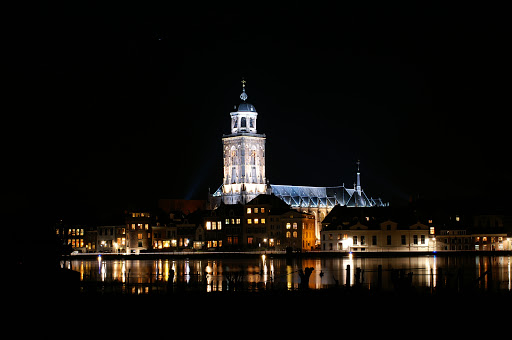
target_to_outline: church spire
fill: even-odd
[[[241,84],[242,82],[243,91],[241,95],[240,96],[241,99],[245,102],[248,97],[245,91],[245,86],[246,82],[244,78],[242,78]]]
[[[360,160],[359,160],[356,162],[357,166],[357,184],[356,189],[359,195],[361,195],[361,191],[360,176]]]

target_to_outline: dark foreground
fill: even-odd
[[[334,288],[325,290],[242,292],[185,292],[177,294],[130,295],[91,295],[83,294],[67,295],[59,294],[31,297],[26,306],[30,305],[42,315],[46,312],[58,317],[59,322],[70,319],[79,323],[85,320],[95,325],[121,324],[125,327],[147,324],[155,326],[157,332],[184,327],[190,331],[198,331],[204,327],[220,329],[242,327],[244,332],[257,331],[258,325],[286,327],[275,331],[287,335],[294,334],[301,339],[302,331],[335,335],[342,331],[345,336],[354,336],[365,334],[363,338],[393,333],[400,338],[410,338],[415,332],[441,332],[446,335],[472,336],[472,330],[490,327],[496,331],[507,328],[512,306],[512,294],[508,292],[485,292],[428,294],[413,290],[406,292],[383,292],[377,293],[364,290]],[[443,331],[439,327],[447,323],[451,325]]]
[[[501,334],[509,325],[512,306],[512,293],[508,291],[493,291],[471,290],[460,292],[449,289],[433,292],[412,287],[390,291],[372,291],[359,287],[339,287],[317,290],[266,290],[258,292],[238,291],[209,292],[203,291],[178,291],[140,295],[87,293],[81,292],[72,285],[59,286],[49,283],[27,287],[19,285],[7,296],[10,303],[4,309],[23,324],[30,324],[30,320],[48,320],[44,327],[38,327],[38,335],[64,335],[68,337],[115,333],[131,337],[200,338],[208,336],[220,336],[227,339],[260,336],[272,338],[294,338],[301,339],[312,337],[360,338],[365,339],[391,336],[395,339],[410,339],[418,336],[472,338],[475,332],[486,335]],[[56,275],[62,281],[61,275],[73,277],[72,271]],[[31,326],[20,329],[32,330]]]

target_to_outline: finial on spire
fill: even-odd
[[[240,94],[240,98],[245,102],[248,97],[245,91],[245,86],[246,82],[244,78],[242,78],[241,84],[242,82],[243,91],[241,95]]]

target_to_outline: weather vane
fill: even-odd
[[[245,86],[246,82],[244,78],[243,78],[241,82],[243,87],[243,91],[241,95],[240,94],[240,98],[244,101],[248,98],[247,94],[245,92]]]

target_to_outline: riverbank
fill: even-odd
[[[258,258],[264,255],[270,258],[334,258],[351,256],[361,258],[382,258],[405,257],[436,256],[508,256],[512,255],[512,251],[467,251],[405,252],[347,252],[315,251],[300,253],[287,253],[283,251],[221,252],[182,251],[184,252],[146,252],[137,254],[115,253],[80,253],[63,256],[64,260],[81,259],[91,259],[101,257],[106,260],[125,259],[133,260],[138,259],[144,260],[157,259],[187,258],[201,259],[216,258],[214,259],[231,258]]]

